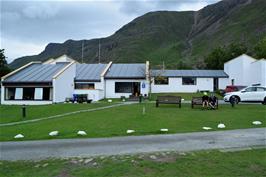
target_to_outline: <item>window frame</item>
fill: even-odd
[[[74,83],[74,89],[79,90],[95,90],[95,83]],[[82,88],[77,88],[77,85],[87,85],[89,86],[85,88],[86,87]],[[88,85],[92,85],[92,87],[91,87]]]
[[[133,83],[135,82],[115,82],[115,88],[114,89],[115,93],[132,93],[133,91]],[[130,86],[130,92],[129,90],[127,91],[119,91],[117,90],[118,88],[117,89],[118,85],[116,84],[129,84]]]
[[[189,86],[193,85],[197,85],[197,77],[182,77],[182,85],[189,85]],[[186,84],[184,81],[184,79],[190,79],[194,80],[193,83],[194,84]]]
[[[154,85],[169,85],[169,77],[161,76],[158,76],[154,77]],[[160,81],[162,82],[157,82]]]

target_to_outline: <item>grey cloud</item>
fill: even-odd
[[[129,18],[125,18],[115,11],[116,9],[107,2],[92,3],[90,2],[64,2],[66,3],[58,2],[49,2],[45,4],[40,3],[4,2],[3,5],[3,11],[1,19],[2,25],[1,29],[4,36],[10,38],[14,37],[17,39],[35,41],[63,41],[70,38],[75,39],[79,39],[83,37],[88,38],[98,37],[96,35],[111,35],[115,30],[114,28],[119,28],[122,24],[126,23]]]
[[[168,10],[184,10],[181,8],[186,7],[190,7],[187,9],[192,10],[198,10],[199,5],[201,4],[203,5],[215,3],[221,0],[129,0],[127,1],[123,1],[120,10],[122,12],[129,15],[138,15],[143,14],[149,11]]]

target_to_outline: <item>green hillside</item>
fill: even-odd
[[[210,5],[196,12],[192,11],[179,12],[169,11],[163,11],[151,12],[137,18],[124,26],[112,35],[108,37],[100,39],[101,45],[101,62],[106,62],[110,61],[117,62],[141,62],[149,60],[154,67],[162,65],[163,60],[167,68],[180,68],[185,65],[192,68],[199,67],[202,63],[205,56],[215,47],[229,44],[233,42],[242,42],[246,44],[250,50],[266,33],[266,15],[265,11],[266,7],[266,0],[224,0],[212,5]],[[68,40],[63,43],[51,43],[46,46],[45,50],[38,55],[22,57],[15,60],[10,65],[12,69],[34,60],[44,61],[51,57],[55,57],[66,54],[81,62],[81,50],[82,42],[84,43],[84,62],[90,63],[94,63],[98,62],[98,49],[99,39],[92,39],[83,41]]]

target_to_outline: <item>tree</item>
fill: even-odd
[[[217,48],[216,48],[206,57],[205,58],[206,67],[209,69],[221,69],[223,66],[223,61],[225,61],[226,53],[224,49],[225,48],[219,47]]]
[[[7,74],[11,71],[9,68],[7,64],[6,58],[4,54],[4,49],[0,49],[0,77],[1,77]]]
[[[256,46],[255,45],[254,52],[256,57],[259,58],[266,58],[266,35],[261,41],[260,40]]]
[[[205,57],[204,61],[206,64],[207,69],[223,69],[223,67],[224,63],[247,52],[247,48],[244,44],[238,43],[231,43],[230,45],[221,47],[218,47],[214,49]]]

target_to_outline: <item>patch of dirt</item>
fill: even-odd
[[[73,177],[73,176],[69,174],[69,172],[65,169],[64,169],[60,171],[59,175],[55,176],[58,177]]]
[[[142,159],[151,161],[155,162],[166,163],[172,163],[176,162],[177,157],[172,155],[154,155],[150,156],[146,156]]]
[[[255,172],[263,172],[263,168],[261,166],[254,164],[253,164],[249,166],[250,169]]]

